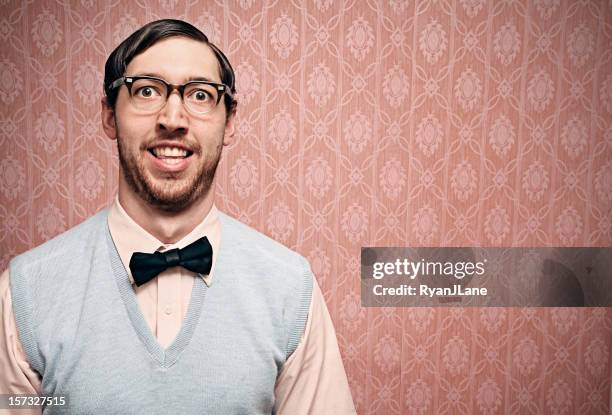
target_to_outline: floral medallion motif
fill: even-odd
[[[585,360],[586,366],[591,374],[595,377],[598,378],[603,375],[608,365],[609,356],[608,347],[602,338],[596,338],[591,340],[585,351]]]
[[[84,104],[93,105],[99,102],[101,96],[100,87],[103,82],[103,76],[96,66],[91,63],[91,61],[87,61],[78,69],[75,76],[74,85],[76,91]]]
[[[326,251],[319,247],[315,247],[308,255],[308,259],[313,273],[321,285],[325,282],[330,273],[331,269],[331,263]]]
[[[554,91],[554,87],[553,82],[549,74],[542,68],[538,73],[531,78],[528,84],[527,91],[527,95],[528,99],[535,111],[540,112],[545,109],[552,99]]]
[[[462,108],[466,111],[472,110],[480,99],[482,92],[482,88],[481,81],[475,72],[469,68],[462,72],[455,85],[454,92],[455,96]]]
[[[396,13],[400,13],[405,11],[409,4],[409,1],[405,0],[389,0],[389,6],[390,4],[392,10]]]
[[[139,25],[136,19],[128,13],[120,16],[118,21],[115,25],[113,31],[113,41],[115,45],[118,45],[131,34],[138,29]]]
[[[431,323],[434,318],[434,311],[430,308],[413,308],[407,317],[417,331],[418,332],[422,332],[429,327]]]
[[[341,223],[341,227],[349,240],[353,243],[357,242],[366,234],[368,225],[368,216],[363,207],[356,203],[352,203],[345,211],[342,216]]]
[[[90,155],[80,163],[76,173],[76,183],[77,187],[87,200],[93,200],[99,195],[103,187],[105,177],[104,172],[98,161],[92,157]]]
[[[163,9],[170,11],[174,10],[178,2],[178,0],[159,0],[159,3]]]
[[[409,93],[410,81],[404,70],[398,65],[396,65],[386,73],[383,82],[383,89],[384,95],[388,102],[393,108],[398,109],[407,97]]]
[[[16,158],[10,157],[0,161],[0,190],[5,197],[10,200],[15,199],[23,190],[25,182],[25,171],[22,162]]]
[[[342,324],[350,331],[354,331],[360,327],[365,320],[366,315],[365,308],[361,307],[361,298],[356,294],[349,293],[344,298],[340,304],[340,308],[339,313]]]
[[[346,45],[355,59],[361,62],[373,46],[374,44],[374,33],[370,24],[362,17],[356,19],[348,29],[346,37]]]
[[[530,375],[537,366],[540,361],[540,352],[538,346],[533,339],[527,337],[521,339],[514,349],[513,354],[513,362],[514,364],[522,375]]]
[[[516,28],[516,25],[512,22],[507,22],[499,29],[495,35],[493,45],[493,49],[497,57],[501,62],[502,64],[507,65],[513,61],[517,55],[520,49],[520,36]]]
[[[386,196],[392,199],[396,199],[401,192],[406,183],[406,170],[400,161],[396,157],[386,161],[380,172],[379,178],[381,187]]]
[[[434,114],[430,113],[419,122],[416,132],[416,141],[422,153],[426,156],[430,156],[434,154],[442,142],[443,134],[443,129],[441,123]]]
[[[496,244],[500,244],[505,238],[507,236],[510,229],[510,219],[505,208],[498,206],[490,211],[485,220],[485,235],[490,242]]]
[[[562,379],[556,379],[548,391],[546,398],[546,404],[551,413],[558,414],[558,415],[569,414],[570,408],[572,407],[573,403],[572,391],[568,384]]]
[[[66,224],[64,215],[60,210],[60,209],[53,204],[49,204],[38,214],[36,221],[37,228],[39,235],[42,239],[47,240],[57,235],[66,229]]]
[[[460,2],[464,9],[466,13],[470,18],[475,17],[482,8],[484,3],[484,0],[460,0]]]
[[[598,196],[601,200],[608,203],[612,202],[612,161],[608,161],[605,165],[601,166],[601,167],[597,172],[595,178],[595,189]]]
[[[333,0],[314,0],[315,5],[318,11],[324,12],[328,9],[329,9],[332,4],[333,4]]]
[[[258,169],[254,162],[245,155],[243,155],[235,162],[230,171],[230,182],[235,192],[242,198],[248,197],[253,191],[259,180],[258,177]]]
[[[578,67],[580,67],[593,55],[595,40],[592,32],[583,22],[571,32],[567,41],[567,49],[571,62]]]
[[[328,102],[335,90],[336,85],[332,74],[329,68],[322,63],[319,63],[308,77],[307,86],[308,91],[311,98],[317,106],[323,107]]]
[[[561,0],[534,0],[534,3],[542,19],[546,20],[550,18],[555,11],[559,6]]]
[[[203,12],[198,18],[196,22],[196,26],[203,32],[212,43],[218,44],[221,39],[221,29],[217,19],[215,16],[208,12]]]
[[[577,320],[577,312],[575,309],[567,308],[552,308],[551,311],[551,318],[553,325],[557,331],[561,334],[567,334],[570,330],[575,324]]]
[[[476,172],[469,162],[463,159],[455,168],[452,173],[450,183],[456,197],[461,201],[466,201],[472,194],[476,187]]]
[[[503,324],[506,318],[506,313],[505,309],[501,308],[482,308],[480,312],[480,318],[481,322],[490,334],[491,333],[497,332]]]
[[[46,111],[40,114],[40,115],[34,124],[34,139],[41,144],[47,153],[51,153],[54,152],[64,139],[65,133],[64,123],[57,113],[51,109],[47,109]]]
[[[564,244],[573,244],[576,240],[582,231],[583,226],[581,217],[580,216],[574,207],[568,205],[558,217],[555,226],[557,234]]]
[[[270,35],[269,35],[271,44],[276,52],[282,59],[286,59],[294,49],[298,42],[298,29],[290,17],[283,13],[280,17],[277,18],[271,29]]]
[[[285,152],[294,141],[295,141],[297,132],[295,123],[290,114],[284,108],[274,115],[268,128],[269,138],[279,152]]]
[[[328,161],[320,157],[318,157],[310,163],[306,170],[305,181],[307,187],[316,198],[320,198],[324,196],[330,188],[333,174],[328,162]]]
[[[389,335],[385,335],[377,343],[374,350],[374,361],[383,373],[389,373],[395,369],[398,365],[400,360],[400,347],[396,340]]]
[[[469,357],[469,352],[468,348],[463,340],[457,336],[455,336],[449,340],[444,347],[442,353],[442,360],[447,370],[454,375],[458,374],[466,370],[467,368]]]
[[[549,182],[549,176],[547,171],[539,161],[534,161],[526,170],[523,175],[522,182],[522,186],[531,202],[535,202],[540,200],[540,199],[548,188]]]
[[[426,244],[432,242],[439,229],[439,223],[437,213],[428,205],[421,207],[414,216],[412,221],[413,231],[418,241],[422,244]]]
[[[580,155],[587,146],[587,129],[583,121],[575,114],[564,126],[561,132],[561,143],[569,156],[569,157],[573,159]]]
[[[271,210],[267,220],[267,228],[273,238],[278,240],[285,243],[294,229],[295,222],[293,214],[285,203],[279,201]]]
[[[372,132],[371,121],[364,115],[358,111],[351,115],[343,130],[345,139],[351,152],[359,154],[371,140],[372,136]]]
[[[448,44],[447,35],[441,24],[434,19],[433,18],[420,33],[419,42],[419,48],[421,52],[425,57],[428,63],[432,64],[438,61],[446,49]]]
[[[487,415],[496,413],[501,404],[502,399],[501,390],[497,384],[493,379],[488,378],[480,385],[476,394],[476,401],[481,413]]]
[[[430,408],[432,401],[432,396],[431,387],[420,379],[416,379],[407,389],[405,403],[411,414],[416,414],[421,415],[430,413]]]
[[[260,90],[260,83],[258,75],[252,65],[247,62],[242,62],[236,69],[236,86],[238,102],[248,104]]]
[[[52,55],[58,47],[62,39],[62,30],[60,24],[55,16],[45,9],[37,17],[32,26],[31,32],[33,41],[36,46],[44,56],[48,57]]]
[[[8,105],[12,104],[21,93],[23,88],[23,80],[20,71],[14,63],[5,58],[0,63],[0,98],[4,104]]]
[[[501,115],[494,121],[489,134],[489,143],[496,154],[500,157],[505,156],[514,143],[516,137],[514,128],[510,120],[505,115]]]

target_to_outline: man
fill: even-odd
[[[161,20],[143,26],[117,47],[106,61],[102,113],[103,129],[110,139],[117,140],[120,162],[118,196],[112,206],[58,237],[13,259],[0,279],[1,322],[0,327],[0,393],[37,393],[66,397],[66,406],[48,406],[44,413],[159,414],[341,414],[355,413],[329,313],[306,259],[218,211],[214,206],[213,179],[222,150],[232,137],[236,103],[234,99],[234,72],[228,60],[197,28],[178,20]]]

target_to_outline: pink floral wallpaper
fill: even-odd
[[[612,236],[612,1],[518,0],[451,0],[415,1],[390,0],[222,1],[174,0],[144,1],[47,0],[32,2],[0,0],[0,264],[78,223],[110,203],[116,191],[118,165],[115,145],[101,131],[99,108],[105,59],[118,42],[144,23],[162,17],[178,17],[196,24],[227,53],[236,68],[239,105],[235,143],[226,149],[217,176],[217,205],[227,212],[307,256],[326,297],[359,414],[609,414],[610,408],[612,309],[398,308],[368,309],[360,307],[359,258],[360,246],[611,246]]]

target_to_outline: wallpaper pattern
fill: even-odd
[[[239,106],[235,142],[225,149],[217,177],[217,205],[223,210],[307,256],[326,297],[359,414],[605,414],[609,412],[612,344],[612,309],[408,308],[361,308],[359,291],[360,246],[611,246],[612,236],[612,1],[535,0],[531,1],[438,0],[409,2],[400,0],[218,1],[0,1],[0,265],[4,269],[10,258],[60,233],[108,205],[115,196],[118,166],[115,144],[103,135],[99,113],[104,61],[115,46],[141,24],[162,17],[183,18],[198,26],[227,53],[236,70]]]

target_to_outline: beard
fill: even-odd
[[[118,153],[122,173],[130,189],[150,206],[159,210],[167,212],[179,212],[189,207],[196,201],[206,196],[210,191],[221,155],[223,145],[220,143],[209,157],[202,157],[202,147],[192,148],[193,156],[199,159],[196,173],[191,176],[183,177],[187,172],[169,173],[164,173],[162,177],[156,179],[147,170],[144,163],[143,151],[147,151],[147,145],[143,144],[136,153],[130,151],[125,142],[118,133],[117,139]]]

